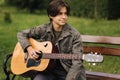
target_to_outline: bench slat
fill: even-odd
[[[96,80],[120,80],[120,74],[115,74],[105,73],[99,72],[95,72],[91,71],[93,72],[89,71],[86,71],[87,77],[89,78],[93,78],[93,80],[95,79]]]
[[[93,43],[91,42],[95,43],[99,43],[112,44],[120,44],[120,37],[116,37],[104,36],[97,36],[85,35],[81,35],[83,43],[84,42],[88,42]]]
[[[109,55],[120,56],[120,48],[112,48],[104,47],[96,46],[98,47],[94,46],[85,46],[84,44],[83,49],[83,50],[85,53],[94,52],[101,53],[102,54]]]

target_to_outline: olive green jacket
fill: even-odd
[[[31,29],[20,31],[22,32],[18,32],[17,38],[18,36],[18,41],[19,41],[25,52],[26,50],[26,48],[31,45],[28,40],[28,38],[40,39],[40,41],[50,41],[56,45],[58,47],[59,53],[74,54],[78,54],[82,56],[83,51],[81,39],[80,34],[77,30],[67,24],[64,25],[62,31],[61,35],[56,43],[53,41],[55,41],[55,37],[53,33],[52,24],[50,23],[42,25],[41,25]],[[67,80],[86,80],[85,77],[85,72],[84,68],[82,64],[82,60],[74,60],[62,59],[64,60],[60,60],[60,62],[64,68],[68,73],[66,79]]]

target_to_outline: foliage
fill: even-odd
[[[47,5],[49,1],[50,0],[11,0],[13,1],[9,0],[5,0],[5,1],[7,4],[15,6],[19,8],[20,9],[25,9],[29,10],[30,14],[31,13],[35,12],[35,10],[42,10],[46,9]]]
[[[98,18],[103,17],[101,18],[107,17],[107,8],[108,2],[107,1],[109,0],[83,0],[85,1],[81,0],[73,0],[75,1],[68,0],[68,1],[71,6],[72,11],[73,9],[72,14],[73,15],[82,17],[91,18]]]
[[[5,13],[4,20],[6,23],[11,23],[12,21],[10,13],[6,12],[5,11],[4,15]]]
[[[71,15],[80,17],[91,18],[100,18],[115,19],[120,18],[120,0],[64,0],[66,1],[70,4],[72,11],[71,10]],[[10,5],[13,5],[19,8],[20,9],[26,9],[31,13],[33,13],[37,11],[35,10],[39,11],[43,11],[42,10],[46,9],[47,5],[49,4],[47,3],[51,0],[11,0],[13,1],[9,0],[5,0],[6,3]]]
[[[111,19],[119,19],[120,17],[120,6],[119,3],[120,5],[120,0],[116,0],[112,1],[114,0],[109,0],[108,9],[108,18]]]

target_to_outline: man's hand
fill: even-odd
[[[38,53],[40,52],[34,49],[32,48],[34,47],[30,46],[27,48],[28,53],[30,57],[30,58],[35,59],[36,59],[40,56],[35,53],[38,52]]]

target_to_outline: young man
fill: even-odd
[[[78,54],[82,56],[83,51],[82,48],[82,44],[80,34],[78,31],[69,25],[67,24],[67,20],[70,10],[70,8],[68,4],[62,0],[53,0],[49,3],[48,7],[47,12],[50,19],[50,23],[45,24],[31,29],[25,30],[22,31],[18,33],[18,40],[20,43],[22,47],[29,55],[32,59],[34,59],[38,58],[38,54],[35,53],[40,51],[38,51],[33,49],[33,48],[29,42],[28,40],[29,38],[40,39],[40,41],[51,41],[53,45],[57,47],[59,52],[58,54]],[[34,78],[34,80],[86,80],[85,72],[84,68],[82,64],[82,60],[78,60],[62,59],[58,59],[60,60],[56,60],[56,67],[53,69],[47,71],[39,72],[38,73]]]

